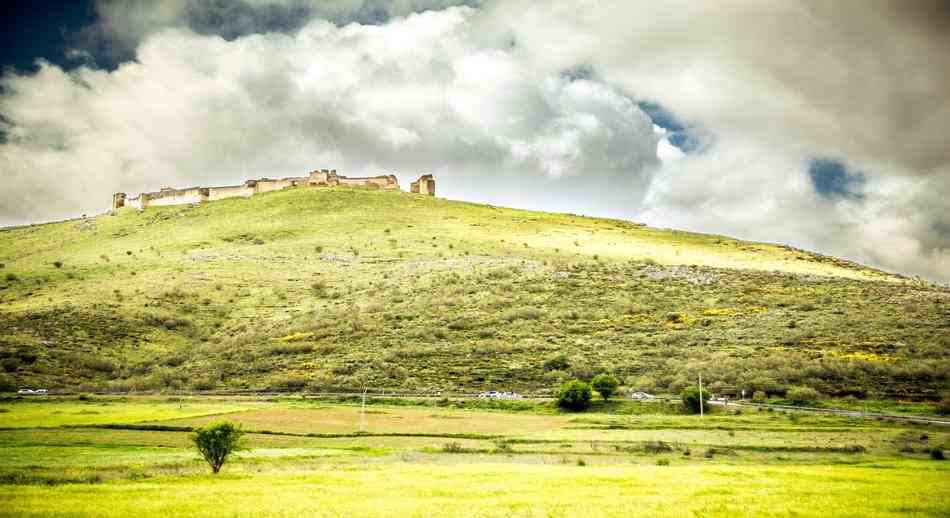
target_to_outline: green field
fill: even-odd
[[[0,391],[27,386],[76,391],[196,391],[234,389],[304,392],[355,389],[474,392],[489,389],[542,392],[567,379],[611,371],[630,389],[677,392],[702,373],[715,392],[760,391],[779,396],[790,386],[806,384],[828,395],[923,400],[937,398],[947,387],[950,370],[950,294],[946,289],[788,247],[641,226],[630,222],[500,208],[395,192],[336,189],[296,189],[193,206],[163,207],[0,231]]]
[[[189,398],[173,401],[153,397],[0,402],[0,516],[602,516],[947,516],[950,512],[950,462],[930,459],[930,450],[950,448],[950,428],[845,418],[760,412],[716,412],[705,417],[649,412],[651,403],[619,403],[612,408],[626,413],[563,414],[544,403],[520,412],[456,409],[435,401],[413,405],[370,404],[366,408],[309,398]],[[243,425],[247,447],[214,476],[189,445],[189,428],[223,417]]]

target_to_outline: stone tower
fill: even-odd
[[[435,182],[433,176],[430,174],[423,175],[417,180],[411,183],[410,189],[412,193],[425,194],[431,196],[435,196]]]
[[[113,199],[112,209],[115,210],[119,209],[125,206],[126,193],[119,192],[114,194]]]

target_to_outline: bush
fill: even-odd
[[[701,395],[697,387],[686,387],[680,394],[680,398],[683,402],[683,407],[685,407],[687,412],[698,415],[700,407],[700,395],[702,398],[702,409],[707,412],[710,410],[708,403],[710,394],[708,390],[704,389]]]
[[[19,367],[19,362],[17,358],[11,357],[10,358],[6,358],[0,361],[0,366],[2,366],[3,370],[7,372],[16,372]]]
[[[570,368],[570,364],[567,356],[563,354],[554,357],[547,360],[543,363],[543,367],[545,371],[565,371]]]
[[[604,400],[608,400],[616,391],[619,385],[619,380],[614,376],[607,374],[600,374],[595,376],[591,382],[592,388],[598,392]]]
[[[445,453],[464,453],[465,450],[461,444],[457,442],[451,442],[443,444],[442,451]]]
[[[937,404],[936,411],[940,415],[950,415],[950,394],[944,396],[942,400]]]
[[[752,397],[753,401],[763,402],[767,400],[767,396],[765,392],[761,390],[758,390],[754,392]]]
[[[930,450],[930,458],[934,460],[945,460],[945,455],[942,449],[936,448],[934,448]]]
[[[701,395],[698,388],[694,387],[688,387],[681,392],[681,398],[684,406],[688,412],[696,414],[700,413],[701,404],[701,400],[703,409],[709,409],[707,403],[709,399],[710,395],[708,391],[704,389]]]
[[[591,386],[584,382],[576,379],[562,385],[558,391],[557,396],[557,404],[560,408],[572,411],[583,411],[590,407],[591,393]]]
[[[820,397],[817,391],[809,387],[799,386],[801,387],[793,387],[787,391],[786,398],[794,405],[804,405],[811,404],[817,401]]]
[[[9,375],[5,374],[0,374],[0,393],[7,392],[15,392],[17,388],[16,383],[13,377]]]
[[[652,454],[667,453],[674,451],[672,447],[668,444],[662,441],[652,441],[645,443],[643,447],[645,451]]]
[[[217,474],[230,454],[241,449],[240,440],[244,433],[233,423],[223,421],[195,428],[191,436],[193,442],[201,455],[210,466],[214,474]]]
[[[18,279],[17,275],[11,272],[6,274],[5,279],[9,282],[14,282],[18,280]]]

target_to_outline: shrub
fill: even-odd
[[[563,354],[554,357],[549,359],[544,362],[543,367],[545,371],[564,371],[571,367],[567,356]]]
[[[9,282],[14,282],[18,280],[18,279],[17,275],[11,272],[5,275],[5,279]]]
[[[16,385],[15,381],[13,377],[9,375],[0,373],[0,393],[7,392],[14,392],[16,389]]]
[[[649,453],[653,454],[666,453],[672,452],[673,448],[668,444],[662,441],[651,441],[644,444],[644,450]]]
[[[700,413],[701,401],[704,409],[708,409],[707,403],[709,399],[710,395],[708,391],[704,389],[701,394],[698,388],[694,387],[688,387],[681,392],[681,398],[684,406],[688,412],[696,414]]]
[[[451,442],[443,444],[442,451],[445,453],[464,453],[465,450],[461,444],[457,442]]]
[[[3,370],[7,372],[14,372],[18,370],[19,366],[19,362],[17,358],[12,357],[6,358],[0,361],[0,366],[2,366]]]
[[[57,260],[52,263],[57,269],[61,268],[63,265],[63,263],[62,262]]]
[[[619,385],[619,380],[614,376],[607,374],[600,374],[595,376],[591,382],[592,388],[598,392],[604,400],[608,400],[616,391]]]
[[[793,387],[787,391],[786,398],[794,405],[805,405],[815,403],[819,398],[819,393],[815,390],[809,387],[799,386],[801,387]]]
[[[663,458],[665,459],[658,459],[655,463],[659,466],[668,466],[670,465],[670,461],[671,460]]]
[[[494,453],[512,453],[513,449],[510,443],[502,440],[495,443]]]
[[[584,382],[576,379],[567,382],[562,385],[558,391],[557,396],[557,403],[558,407],[571,411],[581,411],[585,410],[590,406],[591,394],[591,386]]]
[[[950,415],[950,394],[948,394],[943,397],[941,401],[937,404],[936,411],[939,415]]]
[[[930,450],[930,458],[934,460],[945,460],[945,455],[942,449],[936,448],[934,448]]]
[[[217,474],[230,454],[241,449],[240,440],[244,433],[233,423],[223,421],[195,428],[191,436],[193,442],[201,455],[210,466],[214,474]]]
[[[538,320],[543,316],[543,312],[541,310],[534,308],[526,307],[512,310],[507,312],[502,315],[502,319],[508,322],[513,322],[517,320]]]
[[[766,394],[763,390],[758,390],[754,392],[752,397],[753,401],[755,401],[764,402],[767,398]]]

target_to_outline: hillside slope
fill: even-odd
[[[715,236],[655,229],[621,221],[497,208],[402,193],[336,189],[297,189],[194,206],[164,207],[0,231],[0,354],[6,384],[106,390],[196,390],[233,388],[312,390],[361,387],[420,390],[545,389],[564,378],[611,370],[633,387],[676,390],[701,372],[717,389],[782,391],[787,385],[808,384],[828,393],[934,394],[946,388],[950,363],[950,295],[945,289],[914,283],[854,264],[788,248]]]

